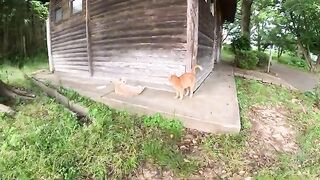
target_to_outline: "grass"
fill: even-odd
[[[241,79],[237,79],[238,92],[239,102],[241,110],[241,118],[247,119],[246,115],[252,106],[259,105],[283,106],[291,110],[289,119],[294,126],[298,129],[298,133],[299,145],[301,149],[298,154],[294,155],[283,154],[279,154],[278,159],[278,166],[264,169],[259,175],[261,178],[269,176],[277,177],[281,179],[284,179],[292,176],[303,175],[312,179],[318,176],[320,172],[320,143],[318,142],[320,137],[320,113],[319,109],[314,107],[315,100],[314,96],[295,92],[291,92],[276,86],[269,86],[253,81],[246,81]],[[303,112],[300,105],[291,100],[296,99],[302,100],[304,106],[306,110],[306,113]]]
[[[307,65],[306,61],[298,57],[295,57],[290,55],[286,53],[287,54],[283,54],[278,60],[276,56],[272,58],[277,60],[277,62],[278,62],[282,64],[290,66],[290,67],[305,71],[309,71],[308,65]]]
[[[6,83],[9,83],[15,86],[20,86],[20,87],[28,85],[25,80],[22,72],[29,74],[39,69],[48,69],[48,65],[47,58],[45,54],[40,54],[32,58],[25,59],[26,63],[20,69],[18,64],[11,64],[9,60],[2,60],[0,64],[0,79]]]
[[[0,143],[0,179],[27,178],[38,179],[42,178],[47,179],[55,178],[62,179],[70,179],[88,177],[100,179],[106,177],[119,178],[130,177],[140,167],[145,163],[151,161],[156,167],[163,168],[168,168],[177,174],[182,176],[187,175],[195,171],[197,165],[192,160],[185,162],[186,157],[178,149],[177,145],[183,132],[181,123],[177,121],[167,121],[158,115],[151,117],[139,117],[122,112],[110,109],[104,105],[85,100],[85,104],[90,105],[90,109],[89,118],[93,120],[92,124],[88,125],[81,125],[78,121],[76,115],[72,113],[54,101],[42,95],[32,102],[25,102],[19,105],[15,109],[19,112],[13,117],[2,116],[0,122],[0,130],[1,134]]]
[[[298,175],[313,179],[320,173],[320,114],[319,109],[314,107],[315,96],[312,92],[303,94],[286,90],[276,86],[271,86],[252,81],[236,78],[241,117],[242,129],[240,133],[235,135],[207,135],[199,145],[202,150],[200,154],[194,153],[186,154],[179,149],[182,139],[188,134],[179,120],[167,119],[158,114],[151,116],[139,116],[116,110],[81,96],[76,92],[62,88],[58,90],[64,95],[90,109],[88,117],[92,122],[91,124],[81,124],[77,116],[52,99],[42,93],[21,75],[15,75],[21,73],[17,68],[9,65],[1,65],[0,77],[6,77],[9,84],[26,88],[33,91],[38,95],[36,99],[31,101],[18,101],[12,106],[17,113],[11,117],[0,113],[0,179],[82,179],[87,178],[102,179],[106,177],[111,178],[133,178],[147,163],[161,170],[171,170],[177,177],[186,178],[211,164],[215,168],[222,168],[225,172],[230,173],[226,178],[231,178],[233,174],[256,164],[247,164],[245,153],[249,151],[246,144],[251,135],[250,133],[251,125],[248,114],[253,106],[284,106],[290,110],[289,121],[297,128],[299,145],[301,149],[297,155],[283,154],[277,154],[276,163],[272,166],[263,166],[257,170],[257,174],[248,174],[259,179],[271,179],[269,178],[287,179]],[[21,69],[29,72],[46,66],[30,63]],[[299,104],[294,103],[293,99],[298,99],[302,101],[307,113],[303,113]],[[224,176],[220,172],[216,172],[220,176]]]
[[[229,46],[226,46],[222,48],[221,55],[221,59],[224,61],[229,62],[233,62],[233,61],[235,57],[234,53],[232,52]]]
[[[146,163],[151,163],[155,168],[164,169],[169,169],[176,174],[183,177],[193,173],[197,168],[197,164],[179,151],[178,145],[184,132],[181,121],[165,119],[159,115],[141,117],[112,109],[104,105],[83,97],[72,91],[61,89],[61,92],[73,100],[86,106],[90,109],[89,117],[93,122],[87,126],[78,122],[77,116],[40,92],[29,81],[23,80],[23,76],[11,76],[8,80],[9,84],[29,88],[38,94],[37,98],[32,101],[19,101],[14,107],[17,113],[13,116],[0,115],[0,179],[69,179],[89,177],[99,179],[106,177],[115,178],[127,178],[134,175]],[[17,69],[13,67],[1,66],[10,74],[20,73]],[[33,69],[33,67],[24,67],[28,69]]]

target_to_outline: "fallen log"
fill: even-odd
[[[11,87],[2,81],[0,79],[0,96],[9,97],[14,99],[18,99],[17,98],[29,100],[34,99],[35,95],[29,93],[18,89],[16,89],[12,87]]]
[[[89,112],[89,109],[73,102],[69,100],[69,99],[58,92],[57,90],[47,86],[38,80],[25,74],[25,77],[31,80],[36,85],[44,92],[50,97],[55,99],[58,102],[66,107],[70,110],[78,115],[83,116],[87,116]]]

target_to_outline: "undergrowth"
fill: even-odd
[[[75,101],[90,108],[89,117],[93,122],[88,125],[81,125],[78,121],[77,116],[66,109],[53,100],[41,94],[35,100],[28,102],[21,102],[15,108],[18,113],[13,116],[0,115],[0,179],[30,179],[58,179],[93,178],[101,179],[106,177],[111,178],[132,178],[146,163],[150,162],[157,168],[164,169],[168,169],[180,176],[187,176],[194,172],[197,168],[197,163],[182,154],[177,146],[184,131],[181,123],[176,120],[167,120],[159,115],[151,116],[153,117],[132,115],[128,113],[111,109],[104,105],[83,97],[72,91],[64,90],[60,91]]]
[[[290,110],[289,121],[297,127],[300,150],[298,154],[278,154],[277,163],[272,167],[267,167],[258,171],[257,178],[262,179],[274,178],[281,179],[287,179],[294,176],[302,176],[314,179],[320,174],[320,118],[319,109],[314,106],[316,99],[313,92],[304,94],[286,90],[276,86],[271,86],[252,81],[236,78],[242,127],[241,133],[234,135],[208,135],[200,145],[203,149],[202,154],[185,154],[179,150],[179,145],[186,132],[180,121],[167,119],[158,114],[151,116],[140,116],[112,109],[107,106],[84,97],[75,92],[63,88],[59,89],[61,93],[78,103],[89,108],[88,118],[92,120],[90,124],[81,124],[77,116],[55,101],[43,94],[32,84],[21,76],[11,76],[7,79],[10,84],[25,87],[37,94],[37,99],[30,101],[16,101],[13,107],[17,114],[9,116],[0,113],[0,179],[112,179],[135,178],[145,164],[151,164],[161,170],[171,170],[177,177],[186,178],[213,161],[217,167],[222,164],[226,172],[236,172],[246,168],[244,153],[248,151],[246,144],[250,135],[251,124],[248,114],[253,106],[283,106]],[[20,71],[8,66],[1,66],[1,70],[5,70],[13,74]],[[306,112],[301,111],[301,105],[296,103],[295,99],[300,100]],[[6,76],[4,71],[0,71],[2,77]]]
[[[284,107],[289,110],[290,114],[288,120],[292,124],[293,124],[297,131],[297,137],[300,148],[300,150],[296,155],[288,154],[278,154],[278,164],[270,168],[262,169],[258,175],[258,178],[262,178],[271,177],[279,179],[286,179],[294,177],[301,177],[313,179],[317,177],[319,178],[320,170],[320,145],[319,141],[320,137],[320,113],[319,109],[315,107],[316,99],[308,93],[302,93],[290,91],[277,86],[261,84],[255,81],[248,81],[238,78],[236,80],[238,91],[238,95],[241,112],[241,118],[246,118],[246,115],[252,106],[279,106]],[[300,101],[302,103],[297,103],[296,101]]]

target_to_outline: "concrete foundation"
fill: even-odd
[[[206,132],[217,133],[235,133],[239,132],[241,127],[238,102],[237,97],[236,87],[233,74],[233,69],[231,66],[223,64],[218,64],[215,68],[214,72],[209,76],[195,93],[193,98],[186,97],[181,101],[174,98],[175,94],[171,92],[162,91],[150,89],[146,89],[141,95],[135,97],[129,98],[120,97],[113,92],[113,86],[108,82],[82,77],[72,77],[67,74],[58,74],[60,73],[51,74],[47,72],[42,72],[35,75],[37,79],[50,82],[50,83],[72,89],[80,93],[81,95],[89,97],[96,101],[104,103],[109,106],[116,109],[125,110],[132,113],[145,114],[151,115],[156,113],[160,113],[170,118],[175,118],[181,120],[186,127]],[[97,87],[108,84],[106,88],[98,90]]]

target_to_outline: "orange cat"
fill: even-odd
[[[179,77],[175,75],[171,75],[171,76],[169,79],[170,83],[172,84],[176,91],[176,95],[175,98],[180,98],[178,99],[182,100],[186,89],[187,91],[186,96],[190,94],[190,98],[192,98],[195,85],[196,81],[196,68],[198,68],[202,71],[202,67],[198,65],[197,65],[193,67],[192,72],[186,73],[185,73]]]

